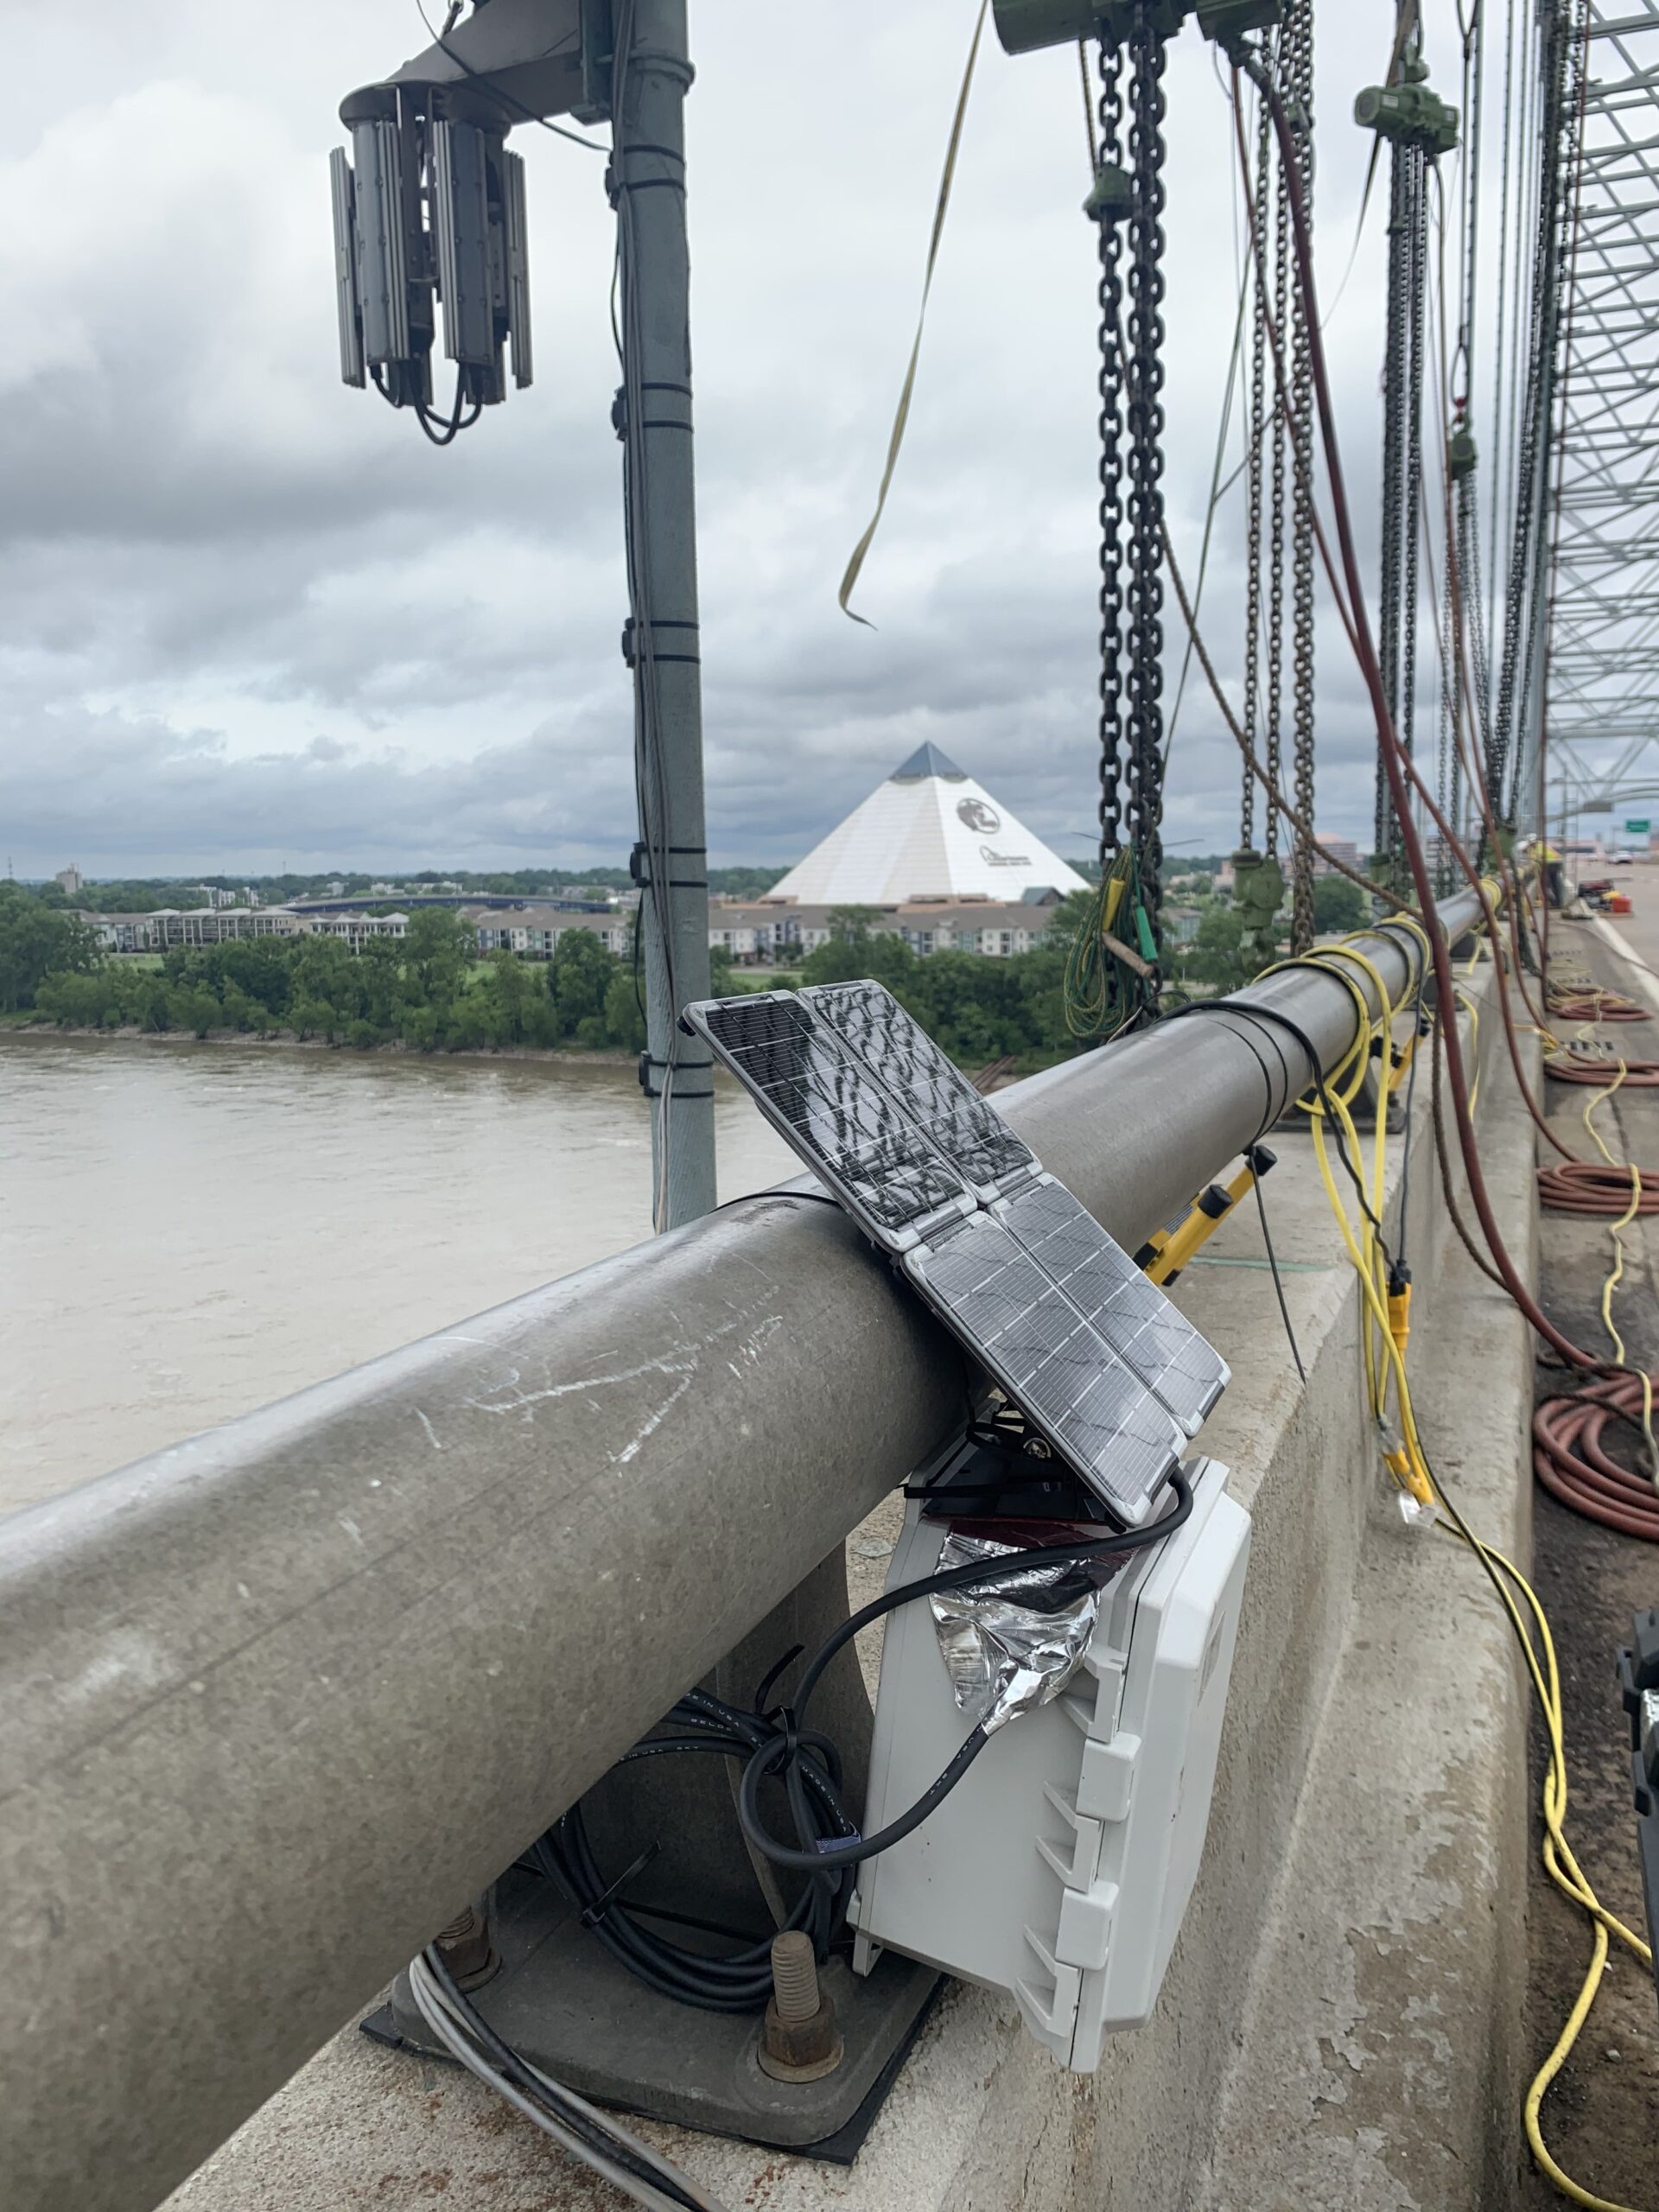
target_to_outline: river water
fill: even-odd
[[[639,1242],[651,1232],[648,1114],[632,1068],[575,1061],[461,1060],[315,1050],[17,1036],[0,1039],[0,1512],[28,1504]],[[723,1077],[715,1109],[721,1199],[797,1173],[799,1164]]]

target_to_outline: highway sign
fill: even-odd
[[[1626,819],[1624,825],[1625,832],[1631,835],[1648,836],[1650,830],[1650,820],[1646,817]]]

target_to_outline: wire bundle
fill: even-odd
[[[413,1961],[409,1971],[411,1993],[429,2030],[445,2051],[505,2100],[575,2158],[650,2212],[727,2212],[722,2203],[624,2126],[564,2086],[554,2082],[501,2038],[460,1990],[435,1945]]]

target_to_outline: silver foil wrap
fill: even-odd
[[[990,1734],[1021,1713],[1045,1706],[1062,1692],[1082,1662],[1098,1619],[1101,1580],[1087,1567],[1060,1563],[1040,1567],[986,1591],[969,1589],[933,1594],[930,1599],[938,1641],[958,1710]],[[952,1531],[940,1554],[939,1571],[1018,1555],[1019,1548]]]

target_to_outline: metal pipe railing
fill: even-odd
[[[961,1356],[838,1215],[781,1193],[732,1208],[5,1521],[0,1538],[0,2195],[9,2212],[124,2212],[156,2202],[828,1554],[937,1440],[963,1402]],[[1130,1249],[1215,1174],[1312,1078],[1288,1031],[1222,1014],[1163,1025],[1021,1084],[998,1100],[1041,1157]],[[1354,1041],[1351,991],[1328,972],[1277,975],[1248,995],[1294,1020],[1330,1070]],[[1396,997],[1415,984],[1417,950],[1405,931],[1364,940]],[[1445,910],[1453,937],[1479,918],[1472,897]]]

